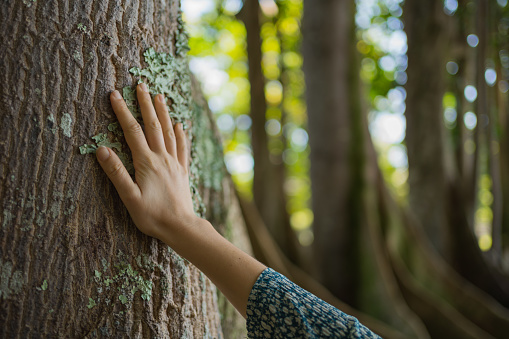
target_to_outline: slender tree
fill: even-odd
[[[286,195],[284,189],[285,177],[284,164],[280,156],[271,155],[268,144],[269,138],[266,131],[266,118],[267,104],[265,94],[265,79],[262,68],[262,53],[260,32],[261,26],[260,20],[261,12],[258,0],[246,0],[242,9],[238,16],[245,24],[247,35],[246,39],[249,71],[250,91],[250,116],[252,120],[251,135],[251,141],[254,163],[254,172],[252,189],[254,201],[264,221],[278,243],[284,251],[293,261],[298,260],[295,245],[295,237],[290,226],[289,217],[286,207]]]
[[[353,1],[322,1],[315,5],[308,2],[304,2],[303,35],[303,52],[311,152],[310,157],[311,165],[312,203],[314,214],[314,260],[319,280],[336,295],[346,302],[355,306],[359,272],[359,258],[355,249],[359,233],[359,221],[357,217],[359,198],[354,192],[360,188],[360,181],[356,174],[360,172],[358,155],[352,148],[361,144],[362,140],[355,139],[358,128],[355,124],[355,119],[359,116],[358,77],[355,58],[351,51],[354,26],[353,21],[354,5]]]
[[[446,226],[446,200],[447,180],[448,176],[444,151],[444,133],[442,106],[442,101],[445,85],[444,80],[445,58],[444,54],[448,36],[444,34],[445,14],[443,10],[443,2],[437,0],[428,2],[410,1],[405,4],[404,11],[408,41],[408,81],[405,88],[407,92],[406,107],[406,136],[405,141],[408,152],[410,194],[408,199],[412,210],[420,221],[433,244],[442,254],[447,255],[447,244],[450,235]],[[428,140],[424,144],[421,140]]]

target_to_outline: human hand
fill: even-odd
[[[188,169],[188,151],[186,137],[180,122],[173,127],[162,93],[155,96],[155,110],[149,93],[145,84],[138,84],[137,89],[137,95],[145,128],[145,135],[140,125],[132,115],[118,91],[113,91],[110,96],[112,106],[122,128],[127,142],[131,150],[135,172],[134,183],[118,156],[110,149],[106,147],[100,147],[96,152],[98,160],[103,169],[109,177],[139,230],[148,235],[162,240],[168,235],[193,222],[197,217],[194,213],[192,199],[189,186]]]

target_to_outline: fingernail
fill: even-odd
[[[112,92],[112,97],[115,99],[121,99],[120,93],[116,90]]]
[[[99,160],[99,161],[103,162],[109,158],[110,157],[110,153],[108,149],[106,147],[102,146],[98,148],[96,152],[97,156],[97,157]]]
[[[160,93],[157,97],[157,99],[160,101],[158,102],[164,103],[164,96],[161,94]]]
[[[140,86],[141,90],[145,92],[148,92],[147,85],[146,87],[145,83],[141,83]]]

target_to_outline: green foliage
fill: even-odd
[[[292,214],[296,213],[296,227],[300,230],[309,227],[312,219],[309,215],[310,193],[309,168],[306,126],[307,121],[304,97],[304,82],[300,49],[301,36],[299,28],[302,14],[302,1],[285,0],[277,2],[277,14],[264,16],[261,21],[262,57],[262,67],[266,82],[267,113],[269,138],[268,143],[274,162],[284,162],[288,173],[288,179],[286,184],[288,196],[288,211]],[[204,85],[204,91],[222,133],[226,163],[238,190],[245,195],[250,195],[253,171],[249,164],[252,160],[249,127],[249,86],[246,47],[246,33],[244,24],[218,1],[216,9],[203,15],[198,23],[189,23],[191,67]],[[219,78],[224,79],[222,86],[209,85]]]

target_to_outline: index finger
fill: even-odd
[[[128,145],[134,156],[140,153],[144,153],[150,151],[149,147],[142,129],[140,125],[133,116],[129,110],[125,102],[118,91],[116,90],[111,93],[110,98],[113,109],[121,126]]]

